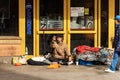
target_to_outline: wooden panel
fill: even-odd
[[[0,36],[0,56],[14,56],[21,55],[20,47],[21,43],[21,38],[17,37],[13,37],[9,36],[10,37],[6,36],[2,36],[1,38]]]
[[[5,44],[1,45],[0,43],[0,56],[16,56],[21,55],[20,52],[20,45],[13,45],[15,44],[11,45]]]

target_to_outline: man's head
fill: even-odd
[[[120,23],[120,15],[116,15],[114,19],[116,24],[119,23]]]
[[[63,35],[57,35],[56,39],[57,37],[57,41],[58,43],[63,42]]]

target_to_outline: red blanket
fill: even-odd
[[[81,45],[83,46],[78,46],[76,47],[77,51],[77,54],[81,54],[87,51],[98,52],[100,49],[101,48],[87,46],[85,45]]]

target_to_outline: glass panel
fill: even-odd
[[[108,0],[101,0],[101,46],[106,47],[108,47]],[[104,5],[105,4],[107,5]]]
[[[18,36],[19,31],[18,30],[18,0],[0,0],[0,36]]]
[[[72,34],[71,37],[71,51],[76,47],[81,45],[85,45],[93,47],[94,45],[94,34]]]
[[[27,54],[29,55],[33,55],[33,15],[32,17],[33,13],[33,0],[26,0],[26,48],[28,52]]]
[[[40,39],[40,50],[39,48],[40,52],[39,50],[40,54],[44,54],[50,52],[51,52],[50,43],[51,40],[53,36],[56,36],[58,34],[41,34],[40,37],[39,41]]]
[[[120,0],[115,0],[115,13],[116,15],[120,14]]]
[[[62,30],[63,28],[63,0],[40,0],[40,30],[45,30],[43,29],[48,30]]]
[[[71,0],[71,29],[94,29],[94,0]]]

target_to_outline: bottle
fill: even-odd
[[[79,64],[78,59],[78,55],[76,55],[76,63],[77,67]]]
[[[26,46],[26,50],[25,55],[28,55],[28,48]]]

